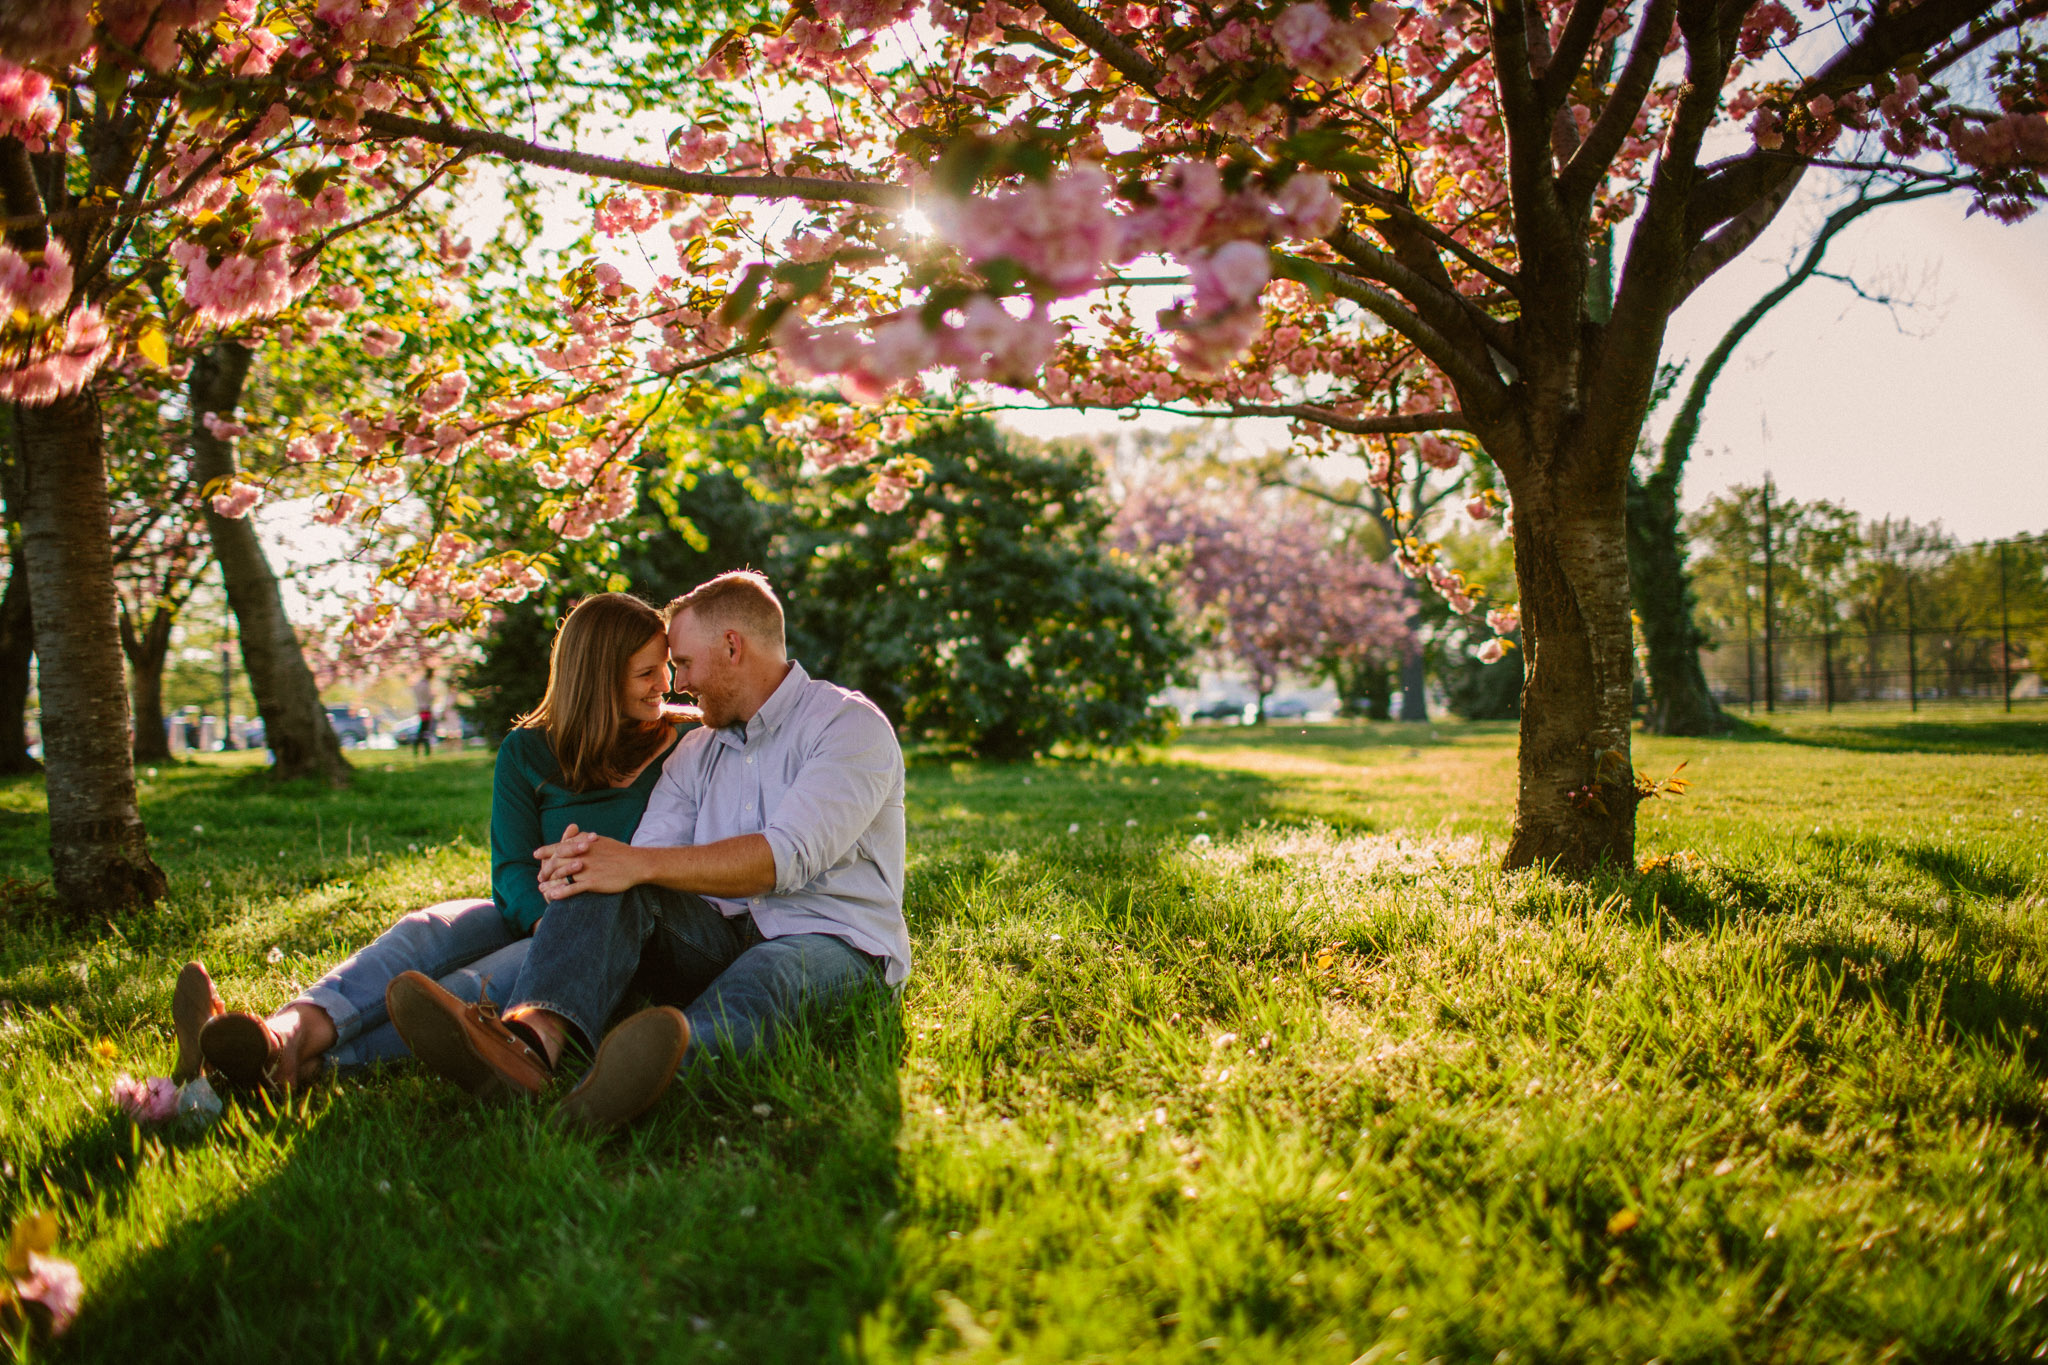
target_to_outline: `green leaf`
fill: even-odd
[[[1330,298],[1329,277],[1326,269],[1318,264],[1276,252],[1269,253],[1273,277],[1296,281],[1309,289],[1316,302],[1321,303]]]

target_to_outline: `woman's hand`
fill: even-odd
[[[640,851],[627,843],[592,833],[575,833],[571,825],[560,842],[535,851],[541,861],[540,890],[552,902],[585,892],[615,893],[623,891],[645,879],[641,867]]]

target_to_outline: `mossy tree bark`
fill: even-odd
[[[137,802],[131,751],[130,716],[117,625],[100,410],[89,389],[42,407],[15,407],[16,434],[25,494],[21,517],[39,665],[54,890],[73,917],[80,920],[159,900],[166,892],[165,876],[151,858]]]
[[[134,759],[137,763],[166,762],[172,758],[162,704],[162,681],[176,612],[162,604],[153,611],[144,626],[138,630],[130,613],[124,607],[119,619],[122,649],[128,660],[132,710],[134,718]]]
[[[273,774],[280,778],[315,777],[335,787],[348,785],[352,772],[319,698],[317,684],[283,606],[279,583],[250,520],[219,516],[208,499],[204,501],[205,520],[239,630],[243,661],[274,758]],[[213,481],[237,475],[234,447],[206,429],[205,413],[231,417],[239,405],[251,360],[249,348],[233,343],[219,343],[196,357],[189,380],[194,482],[201,491]]]
[[[5,589],[0,592],[0,777],[40,771],[42,765],[29,754],[26,731],[27,705],[31,687],[31,666],[34,652],[33,623],[25,557],[18,523],[22,498],[10,409],[0,408],[0,492],[3,496],[9,573]]]

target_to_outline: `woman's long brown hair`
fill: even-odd
[[[538,707],[515,721],[515,726],[542,730],[555,756],[563,786],[578,793],[619,784],[643,765],[665,745],[673,727],[665,720],[650,725],[633,720],[624,713],[626,673],[631,657],[657,637],[666,637],[666,625],[657,609],[625,593],[601,593],[584,599],[570,612],[557,632],[551,652],[548,687]]]

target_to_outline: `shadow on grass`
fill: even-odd
[[[2022,894],[2039,874],[2034,870],[2003,858],[1986,848],[1921,840],[1906,841],[1874,836],[1847,837],[1827,833],[1814,838],[1815,844],[1839,855],[1875,862],[1891,857],[1929,878],[1943,888],[1982,897],[2013,898]]]
[[[628,1131],[602,1140],[564,1134],[547,1122],[551,1104],[483,1109],[407,1065],[316,1087],[281,1115],[252,1107],[157,1157],[180,1166],[179,1202],[198,1197],[197,1215],[158,1211],[169,1225],[156,1245],[126,1257],[93,1290],[61,1357],[82,1360],[618,1360],[817,1361],[839,1356],[890,1285],[901,1183],[896,1147],[902,1026],[893,997],[877,997],[791,1039],[774,1059],[673,1093]],[[76,1152],[96,1165],[98,1199],[120,1178],[101,1144]]]
[[[1741,741],[1761,741],[1851,751],[1881,753],[1930,753],[2003,755],[2048,753],[2048,710],[2030,716],[1962,721],[1936,719],[1872,724],[1853,723],[1782,726],[1739,720],[1732,738]]]
[[[1022,852],[1056,860],[1120,855],[1129,845],[1185,841],[1203,833],[1218,841],[1260,822],[1299,823],[1308,817],[1292,803],[1285,784],[1268,775],[1182,763],[1059,760],[1004,765],[923,759],[906,770],[912,879],[921,871],[976,874],[992,860]]]
[[[1262,726],[1224,725],[1189,726],[1175,741],[1176,745],[1200,749],[1253,746],[1273,749],[1310,748],[1351,752],[1380,749],[1422,749],[1450,746],[1461,742],[1513,737],[1518,730],[1518,721],[1475,722],[1447,719],[1436,722],[1346,721],[1308,723],[1273,720]]]
[[[1966,926],[1950,941],[1924,943],[1918,936],[1905,948],[1896,948],[1841,929],[1827,928],[1785,944],[1786,961],[1793,971],[1814,963],[1839,983],[1845,999],[1873,999],[1901,1017],[1936,1015],[1942,1031],[2001,1051],[2016,1050],[2037,1078],[2048,1072],[2048,994],[2016,982],[1999,954],[1984,952],[1979,936]],[[2037,1103],[2027,1113],[2007,1116],[2009,1121],[2031,1127],[2047,1113]]]
[[[1867,881],[1889,861],[1924,878],[1940,890],[2007,901],[2019,897],[2042,876],[2041,871],[2004,858],[1985,847],[1822,833],[1800,841],[1812,854],[1806,861],[1771,865],[1715,864],[1711,866],[1668,864],[1641,876],[1606,874],[1594,881],[1600,897],[1619,894],[1627,899],[1632,916],[1645,922],[1658,917],[1684,932],[1707,932],[1734,913],[1778,917],[1816,912],[1821,903]],[[1935,912],[1887,897],[1887,913],[1916,927],[1930,930],[1953,927],[1963,910],[1941,901]]]

